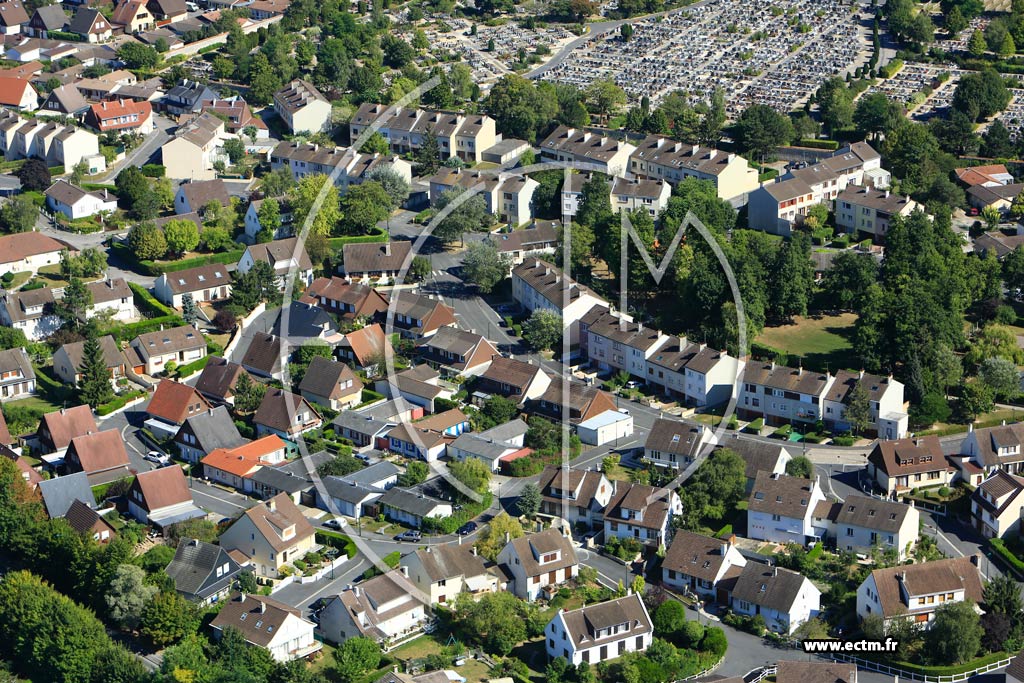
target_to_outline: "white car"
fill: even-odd
[[[336,518],[332,518],[323,523],[324,527],[332,529],[340,530],[342,527],[341,521]]]
[[[169,457],[159,451],[151,450],[143,457],[146,461],[161,465],[169,462]]]

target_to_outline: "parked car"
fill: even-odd
[[[470,521],[460,527],[457,532],[459,535],[464,536],[472,533],[476,531],[478,527],[477,522]]]
[[[323,526],[327,528],[332,529],[340,530],[342,527],[341,521],[336,518],[332,518],[323,523]]]
[[[151,450],[143,457],[146,461],[161,465],[169,462],[169,457],[159,451]]]
[[[402,542],[406,541],[413,542],[417,542],[421,540],[422,536],[421,532],[417,530],[409,530],[399,534],[394,537],[394,541]]]

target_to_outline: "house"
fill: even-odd
[[[380,325],[375,323],[350,332],[346,333],[337,349],[338,358],[351,363],[356,367],[365,370],[369,376],[385,372],[385,367],[380,367],[388,356],[393,357],[394,353],[390,340],[386,337]]]
[[[561,270],[550,263],[531,257],[512,270],[512,290],[515,301],[528,312],[540,309],[553,311],[562,317],[563,326],[569,328],[570,342],[574,344],[580,342],[579,320],[596,306],[608,309],[608,304],[589,288],[579,284],[563,274]]]
[[[313,342],[324,342],[333,347],[340,342],[341,338],[337,332],[335,321],[328,313],[316,306],[298,301],[292,301],[286,306],[279,307],[273,317],[270,331],[275,335],[288,339],[290,345],[295,346]]]
[[[261,118],[253,115],[249,106],[245,100],[237,96],[230,99],[214,99],[201,101],[201,111],[213,113],[227,119],[226,131],[232,134],[245,134],[245,130],[250,127],[255,127],[257,139],[265,139],[269,137],[269,130]],[[175,2],[179,0],[153,0],[164,3]]]
[[[54,311],[54,297],[52,288],[45,288],[0,293],[0,324],[22,330],[29,341],[38,341],[56,332],[65,323]]]
[[[122,0],[116,5],[111,18],[111,23],[122,28],[125,34],[132,34],[143,31],[149,30],[155,27],[155,19],[148,9],[145,0]]]
[[[141,334],[130,342],[130,347],[138,355],[139,366],[133,369],[138,373],[153,375],[164,370],[166,363],[174,361],[178,366],[190,363],[206,356],[207,348],[206,341],[202,334],[188,325]]]
[[[312,473],[322,465],[334,459],[336,454],[326,451],[320,451],[273,467],[261,467],[248,477],[251,490],[259,497],[266,500],[283,493],[296,504],[315,504],[315,486]]]
[[[236,272],[240,275],[246,274],[256,261],[265,261],[272,267],[278,279],[279,290],[283,291],[286,278],[294,276],[306,287],[313,282],[313,272],[312,263],[303,245],[296,253],[298,241],[296,237],[266,243],[250,245],[245,250],[237,265]]]
[[[835,503],[824,500],[814,514],[827,525],[827,534],[835,543],[837,548],[868,555],[877,547],[886,550],[895,550],[900,561],[905,559],[918,539],[920,514],[914,506],[881,500],[859,494],[848,494],[843,502]]]
[[[651,428],[644,445],[644,458],[649,460],[652,464],[681,470],[691,464],[699,453],[702,445],[711,439],[711,431],[698,424],[689,424],[668,418],[658,418]]]
[[[92,105],[86,115],[87,124],[103,133],[113,131],[134,132],[144,136],[150,134],[154,129],[151,103],[147,101],[137,102],[130,99],[116,99],[97,103]]]
[[[405,338],[418,339],[430,336],[443,327],[457,325],[454,309],[437,299],[413,293],[408,290],[399,290],[392,293],[392,305],[394,312],[392,322],[393,328]]]
[[[139,317],[134,305],[134,295],[124,278],[110,278],[108,275],[105,279],[89,283],[85,286],[92,296],[92,303],[86,310],[86,318],[90,319],[97,316],[106,316],[109,320],[125,322],[134,320]]]
[[[286,494],[280,494],[247,510],[219,537],[220,546],[229,551],[236,550],[249,558],[257,575],[277,579],[283,566],[304,556],[314,548],[314,529],[301,511]]]
[[[386,652],[421,632],[429,617],[429,606],[407,576],[404,566],[350,587],[330,600],[320,613],[320,629],[326,639],[338,643],[360,636],[369,638],[381,645]]]
[[[436,333],[417,343],[416,347],[422,359],[433,367],[437,368],[446,376],[475,376],[484,373],[489,367],[494,358],[501,355],[494,344],[480,335],[449,326],[445,326],[439,329]]]
[[[282,339],[274,335],[256,331],[251,337],[241,361],[242,368],[252,376],[275,379],[282,379],[286,357],[282,355]]]
[[[233,628],[240,632],[249,646],[267,650],[274,661],[283,663],[308,657],[321,650],[323,644],[314,638],[315,623],[303,618],[302,611],[268,597],[242,593],[225,602],[210,624],[215,639],[220,639],[227,628]]]
[[[225,404],[234,406],[234,390],[240,376],[246,372],[241,365],[227,360],[219,356],[210,356],[208,361],[195,384],[196,391],[215,404]]]
[[[351,148],[321,146],[316,143],[305,143],[297,141],[282,141],[272,150],[270,158],[272,171],[282,168],[289,169],[294,180],[298,181],[309,175],[325,175],[334,179],[335,185],[341,190],[362,182],[376,169],[389,169],[394,171],[410,183],[412,178],[412,164],[396,155],[375,153],[360,153]]]
[[[376,488],[335,476],[329,476],[322,479],[323,490],[317,489],[317,506],[336,515],[341,515],[357,520],[365,515],[374,516],[378,508],[377,503],[383,494],[384,490]]]
[[[196,518],[205,518],[207,513],[195,505],[192,494],[181,467],[173,465],[139,473],[129,489],[127,494],[129,514],[142,524],[148,524],[163,529],[177,523]]]
[[[171,23],[187,18],[187,9],[185,0],[149,0],[147,7],[158,23],[166,22]]]
[[[741,156],[711,148],[681,142],[658,136],[649,136],[637,144],[629,159],[629,171],[636,176],[666,181],[675,186],[689,177],[714,183],[718,198],[731,202],[745,203],[745,197],[759,187],[757,169]]]
[[[850,234],[865,233],[876,239],[884,239],[888,232],[893,216],[907,217],[921,206],[907,196],[892,193],[887,189],[879,189],[850,184],[835,200],[835,225]]]
[[[78,120],[83,119],[90,106],[75,84],[66,84],[53,89],[46,98],[38,111],[36,116],[56,115],[73,117]],[[64,15],[59,5],[50,5],[39,9],[41,10],[51,8],[59,10]]]
[[[832,155],[813,165],[792,169],[780,176],[773,182],[769,182],[751,191],[749,195],[748,211],[750,228],[788,237],[794,224],[802,223],[810,207],[820,204],[830,204],[850,185],[862,186],[868,184],[883,188],[888,185],[888,173],[881,172],[881,156],[865,142],[858,142],[839,149]]]
[[[531,452],[531,450],[523,447],[527,427],[525,422],[515,419],[509,422],[479,433],[463,433],[447,445],[447,455],[451,461],[463,461],[469,458],[477,459],[485,463],[492,472],[498,472],[503,462]]]
[[[914,489],[947,486],[951,484],[957,470],[949,464],[943,452],[941,444],[935,435],[915,438],[906,438],[894,441],[878,441],[867,459],[867,473],[870,480],[888,496]]]
[[[228,157],[220,149],[222,141],[225,136],[225,122],[211,113],[203,113],[178,128],[173,138],[164,143],[160,149],[161,161],[165,168],[167,177],[176,179],[201,180],[212,180],[216,178],[215,163],[219,161],[226,162]],[[202,207],[195,207],[195,211]]]
[[[969,556],[873,570],[857,590],[857,615],[861,620],[872,614],[881,616],[887,631],[895,619],[904,619],[912,622],[919,628],[929,628],[939,607],[946,603],[971,601],[976,604],[983,601],[982,580],[976,563],[977,556]]]
[[[428,132],[434,135],[438,142],[439,158],[443,161],[454,156],[465,162],[477,163],[483,160],[483,152],[492,148],[498,140],[495,120],[486,115],[428,111],[420,109],[394,108],[387,105],[367,103],[360,106],[349,122],[350,139],[354,140],[371,125],[389,142],[392,151],[397,154],[406,154],[419,149]]]
[[[800,422],[811,424],[824,419],[824,397],[836,379],[829,373],[822,373],[779,365],[774,362],[757,362],[751,361],[747,365],[743,378],[743,385],[738,388],[737,411],[741,418],[751,420],[762,418],[765,424],[773,425]]]
[[[406,456],[432,462],[444,454],[446,445],[470,428],[469,420],[463,412],[456,408],[412,422],[404,422],[388,432],[389,449]]]
[[[992,164],[953,169],[957,179],[967,187],[978,185],[987,186],[1007,185],[1014,183],[1014,178],[1004,164]]]
[[[554,528],[510,540],[500,552],[497,561],[504,572],[512,578],[509,588],[516,596],[532,602],[541,596],[542,592],[553,592],[558,585],[577,576],[579,565],[571,540]]]
[[[306,289],[300,301],[307,304],[314,304],[326,311],[337,315],[347,320],[354,320],[358,318],[375,318],[386,313],[388,306],[387,297],[374,288],[362,283],[352,283],[338,276],[329,278],[318,278]]]
[[[173,438],[181,459],[189,463],[197,463],[205,456],[217,449],[233,449],[249,442],[239,433],[227,408],[222,404],[190,416],[185,419]]]
[[[747,535],[752,539],[770,541],[778,543],[796,543],[803,546],[811,539],[820,538],[821,533],[813,527],[815,507],[826,499],[816,479],[811,479],[759,472],[748,501],[748,524]]]
[[[113,26],[104,15],[94,8],[82,7],[76,10],[72,20],[68,23],[68,32],[77,34],[88,43],[97,43],[109,41],[112,36]]]
[[[521,174],[506,174],[483,171],[466,170],[459,168],[442,167],[429,180],[429,196],[431,205],[437,206],[446,192],[451,190],[466,191],[471,189],[483,199],[487,213],[514,228],[530,221],[533,215],[532,209],[533,195],[539,184],[533,179]]]
[[[16,398],[23,398],[35,394],[36,384],[36,376],[30,359],[26,351],[21,347],[12,349],[0,350],[0,401]]]
[[[169,89],[161,101],[161,106],[171,115],[175,117],[192,115],[201,112],[204,102],[217,100],[218,94],[207,85],[197,81],[186,79],[179,84]]]
[[[808,579],[795,571],[749,561],[740,572],[730,593],[730,607],[736,613],[748,616],[762,616],[769,631],[785,635],[792,634],[799,626],[817,615],[820,610],[820,590]]]
[[[968,203],[971,207],[981,210],[988,208],[994,208],[1002,214],[1008,212],[1017,196],[1024,190],[1024,184],[1020,183],[990,186],[976,185],[969,187],[966,192]]]
[[[203,211],[206,206],[211,203],[216,203],[222,206],[230,205],[230,198],[223,180],[217,179],[184,182],[180,185],[174,200],[175,213],[179,215]]]
[[[602,446],[632,436],[634,427],[633,418],[628,409],[617,409],[603,412],[579,423],[575,428],[576,433],[583,444],[595,446]]]
[[[41,418],[37,433],[41,451],[46,454],[62,452],[66,450],[73,438],[98,431],[96,423],[91,408],[87,405],[80,405],[44,414]]]
[[[293,212],[290,201],[286,196],[272,199],[278,204],[278,216],[280,224],[271,233],[272,240],[281,240],[294,235]],[[251,199],[245,213],[243,221],[245,234],[252,238],[254,242],[260,241],[260,233],[264,231],[265,227],[261,222],[259,215],[261,207],[267,199]]]
[[[477,377],[476,390],[484,393],[501,395],[520,405],[529,400],[536,399],[543,395],[551,383],[551,379],[539,365],[495,354],[486,370]]]
[[[303,397],[281,389],[268,388],[254,416],[253,422],[258,436],[274,434],[284,439],[292,440],[299,435],[320,427],[322,423],[322,418],[307,400]]]
[[[255,488],[251,478],[257,471],[266,466],[273,467],[285,462],[286,454],[286,445],[277,435],[268,435],[250,442],[246,442],[232,448],[216,448],[200,460],[203,465],[202,473],[205,478],[237,489],[246,493],[254,492]]]
[[[240,565],[220,546],[196,539],[181,539],[175,551],[174,557],[164,570],[173,583],[177,593],[188,600],[201,606],[212,605],[228,595],[234,583],[242,572]]]
[[[574,382],[568,382],[568,418],[571,424],[577,425],[605,412],[618,410],[615,400],[607,393],[593,386],[583,386]],[[548,388],[538,399],[527,402],[527,412],[543,416],[556,421],[562,420],[564,400],[563,379],[555,377]]]
[[[220,264],[209,264],[174,272],[165,272],[156,279],[153,286],[154,296],[164,304],[181,309],[184,295],[189,294],[197,305],[218,301],[229,298],[231,291],[231,276],[226,267]]]
[[[70,220],[95,216],[102,212],[114,212],[117,208],[117,198],[106,190],[98,191],[86,191],[62,179],[58,179],[45,193],[47,205],[51,211],[62,213]]]
[[[513,267],[519,265],[527,258],[531,256],[548,255],[554,254],[560,240],[561,231],[559,224],[552,222],[548,222],[541,224],[535,224],[525,229],[505,232],[495,232],[490,234],[487,240],[496,247],[499,253],[507,257]]]
[[[389,281],[397,276],[410,257],[412,241],[389,242],[382,243],[346,243],[343,248],[343,262],[339,270],[347,277],[358,280],[368,280]]]
[[[31,121],[26,122],[8,109],[6,118],[0,119],[0,125],[7,133],[6,155],[9,160],[24,158],[37,158],[45,161],[48,166],[62,166],[69,170],[84,160],[90,173],[97,173],[106,169],[106,161],[99,151],[98,137],[94,133],[84,129],[50,120],[44,116]],[[13,138],[10,138],[11,125],[15,125]]]
[[[605,475],[597,471],[572,469],[552,466],[546,466],[540,476],[538,487],[541,492],[540,514],[563,519],[574,527],[583,526],[590,529],[602,528],[604,512],[613,495],[614,487]]]
[[[60,4],[55,4],[51,5],[45,5],[36,9],[32,15],[27,26],[24,27],[26,33],[33,36],[46,39],[50,31],[63,31],[68,19],[63,9]]]
[[[614,213],[641,211],[656,219],[666,209],[671,193],[671,186],[664,180],[652,180],[635,177],[631,180],[615,176],[608,185],[610,206]],[[562,211],[564,215],[575,216],[583,196],[583,186],[593,178],[593,174],[571,173],[561,190]]]
[[[451,503],[398,487],[393,487],[384,493],[378,500],[380,514],[384,514],[387,519],[416,528],[422,528],[426,520],[435,520],[451,516],[453,512],[453,507]]]
[[[69,245],[35,231],[0,236],[0,272],[8,272],[37,271],[40,267],[59,264],[62,251],[69,249]]]
[[[1002,538],[1019,532],[1024,508],[1024,498],[1021,494],[1024,489],[1024,478],[1009,474],[1000,469],[997,469],[971,493],[971,511],[973,526],[986,538]]]
[[[96,508],[96,502],[86,473],[78,472],[41,481],[38,487],[42,501],[48,516],[52,519],[56,519],[64,517],[75,501],[80,501],[90,508]]]
[[[546,652],[550,658],[562,657],[571,665],[599,664],[619,657],[628,652],[644,652],[653,642],[653,623],[640,594],[631,593],[626,596],[572,610],[559,610],[545,628]]]
[[[786,473],[786,466],[794,457],[783,444],[741,439],[735,433],[732,439],[724,440],[719,447],[727,448],[736,453],[744,462],[748,494],[752,488],[759,472],[782,475]]]
[[[673,517],[682,514],[682,506],[677,493],[671,490],[633,483],[612,481],[612,495],[605,509],[604,516],[604,537],[606,541],[613,537],[621,539],[631,538],[645,544],[657,548],[666,544]]]
[[[13,77],[0,77],[0,105],[16,110],[29,112],[37,109],[39,105],[39,97],[29,80]]]
[[[362,402],[362,382],[347,365],[318,356],[311,361],[299,386],[300,395],[308,401],[336,411],[353,408]]]
[[[83,361],[85,341],[63,344],[53,355],[53,368],[56,375],[65,383],[73,386],[77,385],[81,377],[81,372]],[[97,339],[106,366],[110,374],[112,384],[116,386],[119,379],[126,377],[127,363],[123,353],[111,335],[106,335]]]
[[[80,500],[74,500],[64,516],[69,526],[76,532],[101,544],[109,543],[117,534],[113,526],[102,516],[86,503]]]
[[[488,570],[483,559],[476,554],[476,549],[453,544],[430,546],[405,555],[400,561],[400,565],[406,568],[408,577],[419,590],[428,597],[431,605],[453,603],[456,597],[463,593],[476,597],[484,594],[498,592],[500,585],[497,576]]]
[[[336,433],[352,441],[357,448],[364,448],[387,442],[386,434],[393,428],[399,424],[400,420],[389,416],[377,416],[364,410],[362,411],[343,411],[334,419],[333,424]]]
[[[451,400],[455,392],[451,385],[441,384],[440,373],[426,364],[421,364],[396,373],[393,377],[378,379],[375,384],[376,391],[390,397],[400,397],[415,405],[423,407],[427,413],[435,413],[435,403],[437,399]]]
[[[904,400],[904,385],[890,376],[881,376],[863,372],[853,372],[841,370],[835,374],[835,378],[825,394],[823,404],[825,425],[836,432],[852,431],[853,426],[846,417],[846,410],[850,402],[852,390],[858,385],[866,392],[869,403],[869,427],[882,439],[898,439],[906,436],[909,426],[908,405]]]
[[[64,457],[65,465],[70,472],[86,472],[91,486],[108,483],[131,475],[130,464],[124,442],[119,431],[114,429],[104,431],[94,432],[72,438]]]
[[[728,579],[735,579],[748,561],[728,539],[719,539],[683,530],[677,530],[662,562],[662,584],[676,590],[697,595],[704,599],[726,604],[728,600],[728,589],[724,582]]]
[[[330,130],[332,108],[330,102],[322,95],[318,89],[306,80],[296,79],[273,95],[273,108],[291,133],[313,133]]]
[[[585,317],[587,327],[586,338],[586,346],[591,365],[603,373],[614,373],[618,371],[624,371],[635,377],[643,379],[646,377],[647,359],[668,339],[667,335],[642,323],[632,321],[629,317],[596,308],[597,316],[589,315]]]
[[[540,145],[541,160],[574,164],[576,168],[583,168],[613,176],[620,176],[629,170],[631,157],[637,148],[631,143],[618,140],[586,130],[559,125]]]
[[[187,418],[212,410],[212,405],[196,390],[191,386],[168,379],[164,379],[159,382],[146,408],[146,412],[149,417],[144,425],[156,434],[169,438],[174,436]]]
[[[1024,450],[1021,445],[1024,441],[1024,423],[1012,423],[985,428],[975,429],[972,424],[968,426],[968,434],[961,444],[960,449],[961,455],[982,470],[983,474],[991,474],[997,469],[1016,475],[1024,474]]]

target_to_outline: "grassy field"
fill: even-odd
[[[858,363],[850,343],[856,315],[851,313],[844,313],[839,315],[802,318],[796,318],[794,324],[765,328],[755,341],[790,356],[789,364],[794,365],[798,359],[802,359],[804,368],[822,371],[826,369],[833,372],[840,369],[856,369]]]
[[[388,653],[390,657],[403,661],[423,658],[433,654],[440,654],[443,646],[431,635],[424,635]],[[452,666],[462,676],[466,678],[467,682],[474,683],[489,680],[489,669],[483,662],[473,659],[466,659],[464,665],[457,667]]]

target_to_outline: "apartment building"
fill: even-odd
[[[379,104],[365,103],[355,113],[349,123],[350,139],[354,140],[371,125],[376,125],[376,131],[389,141],[392,151],[398,154],[406,154],[419,149],[425,136],[431,134],[437,139],[440,159],[445,160],[454,156],[465,162],[477,163],[483,160],[483,152],[494,146],[500,139],[496,132],[495,121],[487,115],[429,111],[421,109],[394,108]]]
[[[533,193],[540,184],[531,178],[524,176],[443,167],[429,179],[429,195],[431,204],[436,205],[441,198],[442,194],[453,189],[472,190],[483,198],[488,213],[501,221],[506,222],[515,227],[529,222],[533,215],[532,208]]]
[[[680,398],[690,405],[697,407],[715,406],[725,403],[733,396],[740,361],[726,352],[709,347],[705,344],[691,342],[685,337],[669,336],[647,356],[647,371],[643,379],[649,384],[658,387],[668,396]],[[589,329],[587,335],[589,343]]]
[[[631,156],[636,151],[636,147],[627,141],[622,141],[586,130],[559,125],[540,145],[542,160],[580,165],[591,171],[595,171],[614,176],[624,175],[629,169]]]
[[[629,170],[635,175],[652,179],[664,180],[673,185],[690,178],[712,182],[715,186],[719,198],[727,201],[745,200],[745,196],[758,188],[758,172],[743,157],[711,148],[681,142],[658,136],[649,136],[637,145],[629,160]]]
[[[387,168],[395,171],[410,183],[412,178],[412,167],[409,162],[395,155],[369,154],[359,153],[350,148],[338,147],[326,147],[313,143],[305,143],[294,141],[283,141],[277,145],[271,153],[271,169],[287,168],[291,171],[293,178],[297,181],[309,175],[322,174],[331,177],[340,166],[334,179],[335,185],[342,189],[361,182],[373,171],[379,168]]]
[[[907,196],[889,192],[891,190],[857,185],[850,185],[837,196],[835,203],[835,218],[836,226],[853,235],[864,233],[875,239],[884,239],[889,230],[891,220],[896,216],[908,217],[920,205]]]
[[[167,177],[175,179],[200,180],[211,180],[216,178],[215,164],[219,161],[226,163],[228,158],[222,149],[222,141],[225,135],[225,124],[223,120],[211,113],[204,113],[189,122],[179,127],[175,135],[160,148],[162,163],[165,167]]]
[[[273,95],[274,110],[292,133],[308,132],[313,133],[330,130],[332,105],[315,86],[305,80],[298,79],[293,81]]]
[[[562,317],[563,326],[570,329],[570,343],[576,344],[580,341],[580,320],[596,306],[608,310],[609,304],[586,286],[581,285],[571,278],[563,274],[559,268],[546,261],[531,257],[512,270],[512,285],[513,299],[528,312],[540,309],[553,311]]]

